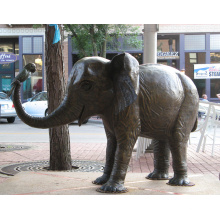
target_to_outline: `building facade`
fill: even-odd
[[[158,63],[170,65],[180,70],[184,70],[185,74],[191,78],[195,84],[198,90],[200,98],[203,94],[207,94],[209,101],[218,102],[219,100],[216,96],[216,94],[220,93],[220,77],[203,79],[195,79],[194,75],[195,65],[202,64],[220,64],[220,24],[197,24],[199,25],[191,24],[183,24],[179,25],[177,24],[173,25],[173,24],[168,25],[164,24],[159,26],[158,37],[158,51],[165,52],[163,57],[163,53],[157,55],[162,55],[162,57],[158,56]],[[166,56],[167,53],[168,59]]]
[[[220,25],[216,24],[212,25],[205,25],[201,24],[197,25],[191,24],[158,24],[157,39],[157,63],[168,65],[176,68],[182,71],[193,80],[198,90],[200,98],[204,93],[208,95],[209,101],[217,102],[218,100],[215,94],[220,93],[220,78],[206,79],[194,79],[194,70],[195,64],[220,64]],[[45,28],[33,28],[32,25],[18,25],[2,24],[0,27],[0,91],[6,92],[10,90],[10,84],[13,79],[23,68],[27,63],[32,62],[36,64],[37,70],[27,81],[23,83],[22,92],[22,100],[24,102],[35,94],[43,90],[46,90],[46,83],[44,63],[45,57],[44,47],[45,41]],[[77,52],[72,45],[71,37],[69,35],[64,41],[64,48],[63,52],[64,58],[65,73],[67,78],[74,64],[78,59]],[[120,52],[126,51],[136,57],[141,65],[143,62],[143,48],[133,48],[124,43],[123,39],[118,39],[121,43],[120,51],[115,50],[113,45],[108,45],[107,59],[110,59]],[[143,41],[143,32],[140,31],[139,39]],[[144,25],[139,25],[141,31],[144,27]]]
[[[45,28],[33,28],[33,25],[22,25],[0,24],[0,92],[6,92],[10,91],[12,81],[16,76],[23,68],[26,64],[31,63],[36,63],[36,72],[29,78],[23,83],[21,97],[23,102],[32,97],[36,94],[46,89],[45,64]],[[68,79],[68,53],[67,40],[64,43],[64,52],[65,72]]]

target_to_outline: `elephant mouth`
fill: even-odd
[[[85,108],[85,105],[83,105],[81,112],[79,116],[79,120],[78,121],[80,127],[82,123],[83,123],[82,118]]]

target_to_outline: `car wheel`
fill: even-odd
[[[15,119],[15,117],[10,117],[12,118],[7,118],[8,123],[14,123]]]

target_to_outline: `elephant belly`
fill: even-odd
[[[140,136],[151,138],[161,139],[165,139],[171,136],[176,121],[178,116],[181,105],[184,99],[184,90],[180,80],[173,68],[167,68],[172,70],[170,72],[163,68],[151,65],[147,68],[142,68],[140,74],[140,80],[139,101],[141,125],[141,132]]]

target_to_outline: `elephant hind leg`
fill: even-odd
[[[168,143],[166,141],[162,141],[154,139],[153,139],[152,143],[154,151],[154,171],[147,176],[146,178],[148,179],[155,180],[167,180],[168,178],[169,162],[170,152]]]
[[[171,142],[170,147],[173,161],[173,165],[174,177],[169,180],[168,185],[179,186],[191,186],[195,185],[195,184],[189,181],[187,174],[187,161],[186,157],[187,153],[187,141],[183,141],[178,143],[174,142]]]
[[[184,91],[185,97],[180,109],[175,125],[173,129],[172,135],[169,140],[171,153],[172,154],[173,162],[174,178],[170,179],[168,184],[173,185],[191,186],[195,184],[189,182],[187,175],[187,142],[189,138],[190,132],[196,128],[195,124],[197,119],[197,114],[199,102],[198,93],[196,87],[192,83],[187,81],[185,75],[179,74],[179,76],[184,87]]]
[[[173,164],[174,177],[173,178],[169,180],[168,184],[178,186],[176,185],[183,186],[191,186],[195,184],[191,183],[190,182],[187,176],[187,142],[189,138],[190,133],[192,129],[194,122],[191,118],[191,120],[184,114],[183,114],[179,116],[179,117],[174,130],[173,135],[170,139],[169,141],[171,153],[172,154]]]

